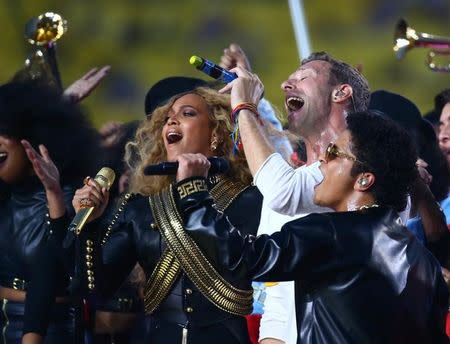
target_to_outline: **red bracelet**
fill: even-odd
[[[231,113],[231,119],[233,123],[236,123],[238,113],[242,110],[248,110],[253,113],[260,124],[263,125],[263,123],[260,117],[260,115],[257,109],[257,106],[253,103],[247,102],[243,102],[235,106]]]

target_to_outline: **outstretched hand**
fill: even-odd
[[[35,150],[27,140],[21,140],[21,142],[29,159],[32,164],[33,169],[35,173],[42,183],[46,191],[58,192],[61,190],[60,181],[60,175],[58,169],[52,160],[47,149],[43,144],[39,145],[39,153]]]
[[[73,83],[64,91],[63,96],[75,103],[79,102],[90,94],[109,73],[110,69],[110,66],[105,66],[99,69],[95,68],[91,69],[91,70],[79,79]]]
[[[236,67],[240,67],[251,72],[251,66],[247,57],[245,53],[239,45],[235,43],[231,43],[229,47],[224,49],[223,55],[221,57],[221,61],[219,65],[224,68],[228,70],[232,69]]]

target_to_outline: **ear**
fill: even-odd
[[[339,85],[333,90],[332,95],[332,101],[337,103],[341,103],[346,101],[347,100],[352,96],[353,92],[353,91],[352,87],[348,84],[343,84]]]
[[[361,173],[358,175],[354,185],[355,190],[364,192],[367,191],[374,185],[375,181],[375,177],[372,173],[364,172],[366,173]]]

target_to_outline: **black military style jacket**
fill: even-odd
[[[227,326],[234,326],[234,319],[239,318],[245,323],[245,319],[236,314],[240,311],[228,312],[228,303],[223,300],[219,307],[203,293],[181,267],[166,293],[160,293],[165,287],[164,277],[173,274],[172,266],[159,265],[169,246],[162,234],[163,228],[155,216],[155,211],[151,204],[156,201],[140,195],[127,195],[114,206],[110,206],[102,220],[90,222],[84,229],[78,239],[80,243],[79,266],[83,271],[82,282],[86,292],[106,298],[116,291],[138,261],[144,270],[148,280],[152,276],[156,276],[152,283],[147,282],[145,293],[149,295],[147,311],[156,319],[192,328],[198,328],[222,322]],[[225,193],[218,197],[216,208],[220,210],[237,226],[246,228],[249,234],[256,234],[259,223],[262,203],[262,196],[255,186],[247,186],[233,189],[231,184],[213,181],[206,187],[213,188],[220,184]],[[228,270],[224,271],[217,270],[226,285],[231,289],[245,290],[250,299],[250,308],[247,313],[251,312],[252,293],[251,280]],[[189,180],[175,186],[174,193],[176,200],[175,204],[182,219],[184,215],[184,211],[190,207],[189,193],[198,186],[188,184]],[[167,210],[168,205],[163,201],[160,206]],[[175,209],[171,209],[167,215],[171,216]],[[246,331],[238,336],[247,335]],[[241,343],[248,342],[245,338]],[[233,304],[230,309],[234,311]]]
[[[383,207],[373,208],[358,211],[315,214],[289,222],[273,235],[245,236],[241,233],[242,228],[233,227],[225,217],[218,217],[211,200],[204,192],[191,195],[190,214],[185,223],[185,229],[215,266],[231,270],[235,273],[262,281],[295,281],[298,343],[448,343],[444,330],[444,321],[448,306],[447,302],[448,292],[437,261],[398,220],[398,215],[393,209]]]

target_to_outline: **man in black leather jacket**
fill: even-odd
[[[244,236],[223,217],[218,216],[207,192],[199,192],[179,200],[178,205],[186,213],[185,229],[213,264],[262,281],[296,280],[296,305],[299,343],[448,343],[444,330],[444,319],[448,307],[447,292],[438,262],[399,222],[397,212],[405,206],[407,193],[416,175],[416,154],[407,133],[389,120],[370,113],[358,113],[347,116],[348,128],[335,143],[331,143],[320,158],[323,181],[315,187],[315,204],[335,209],[336,213],[314,214],[288,223],[278,232],[270,236]],[[179,171],[188,167],[180,163]]]

